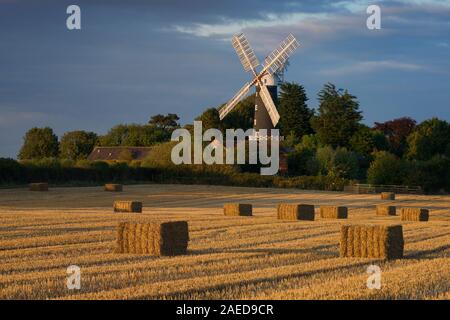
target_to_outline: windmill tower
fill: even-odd
[[[251,71],[253,79],[245,84],[229,102],[219,110],[220,121],[248,94],[252,86],[256,87],[254,126],[256,133],[261,129],[266,129],[268,134],[270,134],[270,129],[274,129],[280,118],[274,102],[277,100],[277,90],[278,80],[277,73],[283,69],[290,55],[298,48],[299,44],[291,33],[265,60],[260,72],[255,69],[259,66],[259,61],[245,36],[241,33],[232,37],[232,44],[246,72]]]

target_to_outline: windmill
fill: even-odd
[[[277,73],[282,72],[285,67],[289,57],[300,45],[291,33],[265,60],[259,73],[256,69],[260,64],[254,52],[244,34],[240,33],[232,38],[232,44],[246,72],[251,71],[253,79],[245,84],[229,102],[219,110],[220,121],[229,113],[233,110],[236,105],[248,94],[252,86],[256,87],[254,126],[256,133],[261,129],[266,129],[268,132],[275,127],[279,120],[280,116],[273,102],[277,100],[277,83],[278,85]]]

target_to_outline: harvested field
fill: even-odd
[[[336,192],[319,192],[298,190],[223,187],[215,186],[143,185],[127,186],[122,193],[105,193],[102,187],[70,188],[53,188],[43,193],[29,192],[27,188],[0,190],[0,299],[9,299],[263,299],[449,299],[450,288],[450,196],[397,195],[396,204],[400,207],[430,208],[429,222],[401,221],[400,216],[375,216],[374,207],[385,202],[376,194],[353,195]],[[141,222],[140,218],[170,221],[187,221],[189,226],[189,244],[187,254],[173,257],[157,257],[140,254],[115,254],[117,226],[120,222]],[[372,258],[340,258],[339,253],[340,231],[342,224],[402,224],[405,244],[403,259],[386,261]],[[348,207],[349,219],[339,220],[318,218],[313,221],[277,220],[277,203],[308,203],[316,206],[337,204]],[[224,216],[223,204],[240,202],[253,204],[253,218]],[[128,213],[112,213],[111,206],[114,200],[127,200],[142,199],[143,206],[142,214]],[[372,264],[378,264],[382,271],[382,290],[370,290],[366,288],[367,267]],[[81,267],[81,290],[67,290],[67,269],[71,264]]]

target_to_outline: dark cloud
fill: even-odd
[[[286,78],[306,85],[312,106],[316,105],[315,94],[326,81],[334,81],[340,87],[348,88],[359,97],[367,122],[382,121],[396,116],[411,115],[419,120],[436,115],[450,120],[448,105],[450,100],[449,75],[450,16],[447,9],[436,10],[435,6],[421,6],[423,12],[403,3],[384,3],[383,29],[377,33],[365,29],[365,14],[356,14],[344,6],[337,6],[335,1],[135,1],[76,1],[82,7],[82,31],[68,31],[65,26],[65,8],[74,1],[10,1],[0,0],[0,130],[0,156],[15,156],[27,129],[33,126],[51,126],[60,135],[69,130],[83,129],[104,133],[113,125],[126,122],[145,123],[152,114],[172,112],[178,113],[184,122],[189,122],[205,108],[215,106],[228,100],[248,79],[228,41],[236,25],[244,30],[261,59],[289,32],[293,32],[303,45],[292,58]],[[226,35],[200,36],[195,32],[200,25],[208,30],[218,28]],[[176,32],[175,25],[194,32]]]

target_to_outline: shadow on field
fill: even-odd
[[[335,245],[321,245],[316,247],[306,248],[265,248],[233,249],[214,249],[214,248],[198,250],[188,250],[188,254],[197,255],[216,253],[251,253],[274,254],[303,254],[326,249],[334,248],[338,247]],[[339,252],[316,252],[317,254],[324,255],[331,257],[339,257]]]
[[[436,254],[440,253],[441,254],[437,256],[445,256],[447,255],[443,254],[445,251],[450,249],[450,244],[440,246],[436,248],[425,250],[418,251],[414,251],[411,253],[405,254],[404,259],[432,259],[436,258]]]

